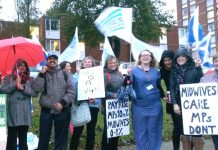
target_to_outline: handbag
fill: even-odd
[[[87,102],[80,102],[77,106],[76,104],[72,106],[71,111],[71,121],[75,127],[82,126],[90,122],[91,120],[91,115],[89,106]]]

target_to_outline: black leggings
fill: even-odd
[[[14,126],[16,127],[9,126],[8,128],[8,132],[7,141],[6,150],[17,150],[17,136],[19,140],[19,150],[28,150],[27,142],[27,138],[28,126]]]

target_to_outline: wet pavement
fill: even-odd
[[[206,139],[205,142],[204,146],[204,150],[215,150],[213,146],[212,140],[210,139]],[[173,150],[172,141],[168,141],[170,142],[163,142],[161,148],[161,150]],[[128,146],[123,146],[118,149],[120,150],[135,150],[135,145],[126,145]],[[182,143],[180,144],[181,146],[180,150],[184,150],[182,148]]]

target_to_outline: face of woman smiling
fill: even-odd
[[[118,64],[116,59],[112,59],[108,61],[107,65],[110,70],[116,70],[118,68]]]
[[[146,51],[145,51],[141,53],[140,58],[141,64],[150,64],[151,60],[151,56],[150,52]]]
[[[25,72],[27,68],[25,63],[21,63],[18,67],[19,74],[20,73],[24,73]]]
[[[186,63],[187,61],[187,56],[183,55],[179,55],[176,60],[179,65],[182,65]]]
[[[93,66],[92,61],[93,60],[87,59],[85,60],[84,60],[83,64],[83,68],[89,68]]]

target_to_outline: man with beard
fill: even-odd
[[[69,75],[58,67],[58,55],[50,53],[47,58],[47,66],[44,66],[35,80],[32,85],[33,89],[37,92],[41,92],[40,101],[39,101],[41,108],[40,121],[39,132],[40,130],[39,137],[38,150],[47,150],[50,138],[52,126],[54,125],[55,140],[54,141],[54,150],[67,150],[68,140],[68,126],[70,122],[71,114],[70,108],[74,99],[74,89],[72,81]]]

